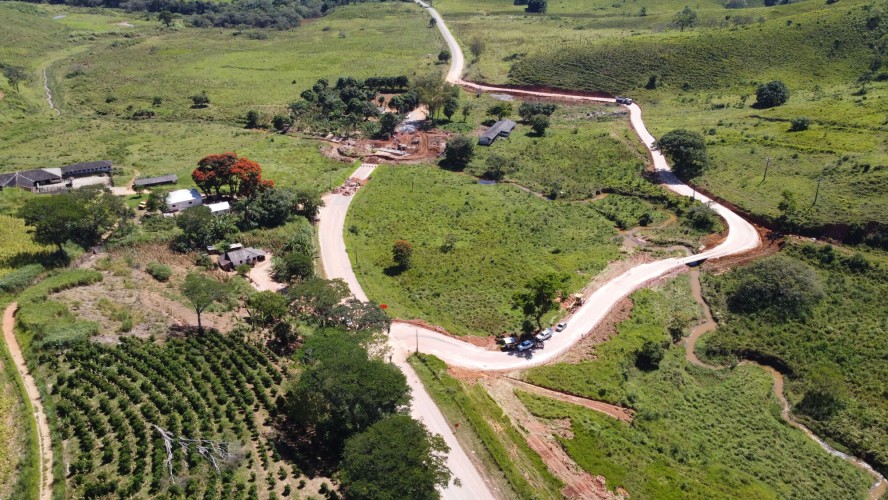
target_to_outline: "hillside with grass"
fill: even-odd
[[[695,183],[738,206],[742,210],[776,226],[779,218],[791,219],[791,229],[809,234],[830,236],[853,242],[868,241],[876,246],[884,245],[885,195],[888,190],[885,135],[888,90],[884,83],[884,37],[888,24],[882,21],[883,4],[862,3],[825,5],[815,8],[803,1],[794,12],[795,5],[781,7],[781,18],[730,27],[702,27],[691,30],[649,33],[567,45],[556,51],[538,51],[513,64],[510,73],[511,82],[632,94],[645,108],[648,126],[657,137],[677,127],[698,131],[706,136],[712,165]],[[772,109],[756,109],[754,96],[757,85],[770,80],[781,80],[791,89],[789,103]],[[778,208],[786,193],[798,204],[790,214]],[[793,119],[806,118],[810,124],[798,132],[790,126]]]
[[[369,297],[390,305],[389,311],[396,317],[407,319],[418,318],[443,327],[455,334],[489,335],[520,327],[521,313],[511,309],[511,296],[531,277],[550,271],[569,275],[568,291],[573,292],[581,288],[619,254],[612,223],[587,207],[564,202],[551,202],[506,184],[481,185],[474,178],[426,166],[378,167],[370,184],[357,194],[346,220],[346,245],[354,250],[351,256],[354,269]],[[392,244],[402,239],[412,243],[414,251],[410,268],[401,271],[392,259]]]
[[[839,458],[828,455],[815,443],[782,421],[771,377],[755,366],[741,366],[725,371],[713,371],[688,364],[683,347],[672,344],[666,331],[673,317],[694,321],[700,312],[691,298],[687,277],[679,277],[655,288],[638,291],[631,296],[631,316],[616,325],[616,335],[594,349],[594,359],[574,364],[563,363],[531,369],[527,378],[535,384],[635,408],[635,420],[629,425],[583,408],[520,392],[519,397],[533,414],[544,419],[569,419],[572,436],[560,439],[569,454],[587,472],[604,475],[609,488],[623,487],[635,498],[841,498],[863,497],[870,483],[869,476]],[[668,345],[656,367],[640,364],[638,355],[647,341]]]
[[[884,359],[886,320],[884,301],[888,280],[885,255],[880,253],[855,253],[826,245],[794,243],[783,253],[788,260],[811,270],[813,280],[808,288],[817,291],[816,303],[799,314],[777,315],[772,307],[744,307],[739,301],[740,286],[749,281],[746,267],[720,276],[706,276],[704,293],[721,325],[698,350],[721,361],[750,357],[763,359],[787,372],[788,397],[803,421],[818,433],[868,461],[884,473],[888,471],[888,429],[880,423],[888,420],[888,400],[884,389],[888,386],[888,373]]]

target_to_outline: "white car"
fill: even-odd
[[[553,330],[550,328],[546,328],[546,329],[539,333],[535,337],[537,341],[543,341],[547,340],[551,338],[553,334]]]
[[[561,332],[567,327],[567,323],[565,322],[560,322],[562,323],[558,323],[555,329],[556,332]]]

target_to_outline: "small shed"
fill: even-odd
[[[480,136],[479,141],[480,145],[488,146],[494,142],[497,137],[508,137],[516,125],[516,122],[506,119],[495,122],[487,131],[486,131]]]
[[[251,247],[230,249],[219,257],[218,262],[221,269],[228,271],[233,271],[238,265],[247,264],[252,266],[257,262],[264,261],[266,257],[265,252]]]
[[[158,185],[169,184],[175,184],[178,180],[177,174],[168,174],[161,176],[155,177],[141,178],[134,181],[133,186],[136,187],[149,187]]]
[[[223,202],[211,203],[205,205],[209,208],[212,215],[223,215],[229,213],[231,209],[230,203],[227,201],[221,201]]]
[[[173,191],[167,194],[166,203],[168,211],[175,212],[181,211],[193,207],[202,205],[202,197],[198,190],[193,188],[191,189],[182,189]]]

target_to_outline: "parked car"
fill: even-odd
[[[532,349],[534,346],[534,341],[530,340],[525,340],[518,345],[518,351],[524,351]]]
[[[567,327],[567,323],[565,322],[560,322],[562,323],[558,323],[555,329],[556,332],[561,332]]]
[[[141,210],[145,210],[147,207],[147,202],[143,201],[138,204],[138,209]]]
[[[502,342],[504,350],[512,350],[516,348],[517,344],[517,342],[515,338],[511,337],[506,337],[502,339]]]
[[[623,97],[616,97],[616,102],[619,104],[629,105],[633,104],[633,100],[631,98]]]
[[[546,329],[542,331],[538,334],[536,335],[535,339],[540,342],[547,340],[551,338],[553,334],[553,330],[550,328],[546,328]]]

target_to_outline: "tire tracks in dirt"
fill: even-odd
[[[773,367],[745,359],[741,364],[757,366],[770,374],[773,380],[773,391],[781,406],[781,416],[786,423],[802,432],[808,437],[817,443],[827,453],[845,460],[871,475],[875,480],[868,493],[868,499],[873,500],[878,500],[888,492],[888,480],[870,465],[864,461],[835,449],[792,416],[790,405],[784,394],[784,375]],[[722,370],[728,367],[708,364],[699,359],[695,351],[696,344],[702,335],[716,330],[718,326],[711,313],[711,309],[703,297],[698,268],[692,268],[690,272],[691,280],[691,289],[694,300],[699,304],[703,311],[703,319],[699,324],[692,328],[690,336],[685,341],[686,360],[697,367],[713,370]]]
[[[34,379],[30,374],[22,354],[21,349],[14,333],[15,314],[19,306],[14,302],[5,309],[3,316],[2,330],[6,344],[17,370],[23,382],[27,394],[34,411],[33,415],[36,425],[40,452],[39,481],[40,500],[52,500],[52,494],[54,453],[52,446],[51,435],[47,417],[44,410],[41,397]]]

